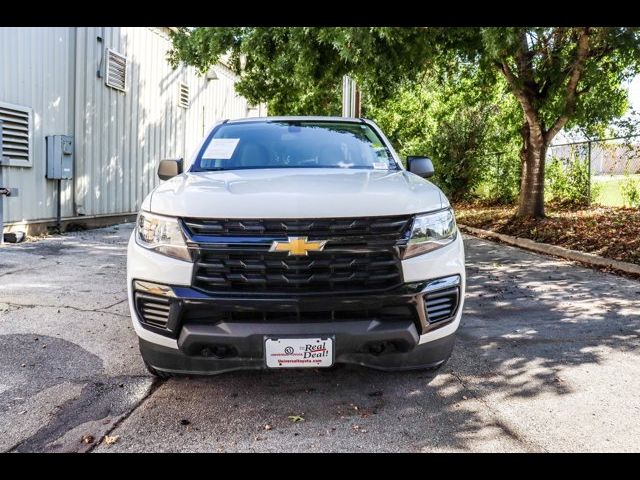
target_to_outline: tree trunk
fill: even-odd
[[[517,217],[526,217],[541,218],[545,216],[544,205],[544,181],[545,161],[547,146],[543,134],[537,129],[531,129],[526,124],[522,132],[524,144],[521,154],[522,170],[521,185]]]

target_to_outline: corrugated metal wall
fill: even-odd
[[[65,28],[24,28],[2,27],[0,31],[0,101],[33,108],[33,138],[32,167],[4,167],[3,183],[10,187],[20,187],[20,197],[5,200],[4,221],[33,220],[56,217],[56,194],[55,183],[46,179],[45,148],[45,135],[73,134],[73,76],[75,57],[74,41],[75,29]],[[72,181],[63,181],[63,216],[73,215],[71,198],[73,189]]]
[[[249,110],[245,99],[237,95],[234,90],[235,76],[222,65],[215,68],[218,79],[209,81],[197,75],[193,68],[172,69],[165,59],[170,43],[165,29],[133,27],[80,27],[76,28],[0,28],[0,101],[32,107],[35,115],[33,167],[21,169],[16,167],[5,168],[5,183],[21,189],[21,198],[5,202],[5,221],[16,222],[55,218],[55,182],[45,179],[45,134],[72,134],[75,140],[75,180],[63,181],[63,217],[79,215],[92,216],[136,212],[144,198],[158,183],[155,171],[159,159],[182,157],[191,153],[211,124],[221,119],[258,115],[265,110]],[[110,88],[96,74],[100,68],[104,74],[104,51],[107,47],[127,56],[129,68],[126,93]],[[190,88],[191,104],[188,110],[178,106],[179,82],[187,83]]]

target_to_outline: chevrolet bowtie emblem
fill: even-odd
[[[283,252],[287,251],[289,256],[295,255],[296,256],[307,256],[309,251],[321,251],[327,242],[326,240],[320,241],[308,241],[308,237],[288,237],[288,241],[274,241],[271,246],[269,252]]]

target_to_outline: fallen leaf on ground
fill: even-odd
[[[104,438],[104,440],[107,445],[112,445],[119,441],[120,436],[119,435],[115,435],[111,436],[107,435]]]
[[[456,216],[461,224],[549,244],[594,254],[611,259],[640,264],[640,210],[636,208],[594,206],[588,207],[572,207],[549,204],[546,219],[523,219],[514,217],[516,207],[510,206],[506,207],[467,203],[458,203],[456,207]]]
[[[302,416],[298,415],[290,415],[292,416],[288,416],[288,419],[295,423],[297,422],[301,422],[305,420]]]
[[[81,442],[86,444],[90,444],[94,442],[95,439],[94,436],[90,435],[83,435],[81,438]]]

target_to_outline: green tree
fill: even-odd
[[[431,68],[419,81],[406,83],[391,97],[374,105],[365,102],[365,113],[379,124],[396,147],[401,156],[412,155],[428,155],[433,159],[436,169],[434,180],[453,201],[467,199],[476,195],[476,190],[483,181],[492,186],[505,180],[493,178],[496,171],[492,166],[500,156],[517,156],[518,123],[518,105],[507,92],[505,82],[498,79],[493,84],[483,81],[483,72],[476,66],[453,61],[444,69]]]
[[[382,98],[396,90],[403,80],[413,81],[429,66],[448,62],[452,52],[477,65],[486,73],[485,80],[495,82],[495,75],[503,76],[521,111],[521,181],[518,216],[544,217],[544,168],[547,149],[554,137],[565,127],[581,126],[587,129],[598,127],[623,114],[626,108],[626,92],[621,83],[637,71],[640,55],[640,41],[638,28],[596,27],[499,28],[451,28],[335,27],[236,28],[217,27],[211,28],[182,29],[173,35],[174,46],[169,58],[175,63],[186,62],[204,71],[228,51],[234,68],[242,77],[237,90],[252,101],[279,99],[281,105],[287,105],[291,98],[302,98],[305,91],[332,92],[344,73],[352,75],[370,96]],[[312,102],[316,108],[330,105],[333,95],[318,94]]]
[[[544,217],[544,193],[546,152],[553,139],[563,128],[581,126],[588,131],[598,128],[623,114],[627,107],[626,91],[622,86],[623,81],[633,75],[638,65],[638,29],[603,27],[518,28],[467,30],[461,35],[467,38],[467,54],[486,68],[494,68],[504,77],[521,108],[523,119],[521,131],[522,147],[520,154],[522,166],[521,186],[518,212],[519,216]]]
[[[181,62],[194,66],[203,74],[224,56],[228,65],[241,77],[235,89],[253,103],[266,102],[272,114],[317,114],[322,115],[341,114],[341,84],[343,75],[359,71],[357,78],[371,95],[388,92],[403,79],[421,72],[423,61],[414,61],[412,66],[405,65],[406,59],[415,54],[421,59],[428,59],[430,48],[421,29],[373,28],[253,27],[201,27],[193,29],[182,27],[172,34],[173,47],[168,58],[175,66]],[[389,50],[389,55],[377,56],[374,52]]]

